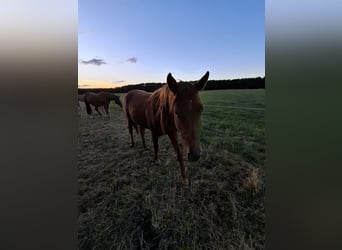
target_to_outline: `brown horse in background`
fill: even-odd
[[[154,148],[154,160],[159,164],[158,153],[159,148],[158,143],[159,136],[167,134],[176,152],[180,167],[182,182],[187,185],[188,180],[185,174],[183,156],[180,150],[177,139],[177,130],[181,135],[185,151],[189,160],[196,161],[200,158],[200,145],[199,140],[200,118],[203,107],[198,92],[204,88],[209,78],[209,72],[207,72],[199,81],[194,84],[183,82],[177,83],[170,72],[167,77],[167,84],[152,93],[150,93],[140,90],[133,90],[128,92],[124,99],[124,107],[128,122],[128,126],[131,139],[131,147],[134,147],[133,133],[133,126],[138,133],[138,125],[144,148],[146,146],[144,136],[145,128],[150,129],[152,133],[152,137]]]
[[[98,109],[99,106],[104,106],[107,115],[109,116],[108,110],[109,104],[112,99],[115,103],[121,107],[122,107],[122,104],[119,97],[114,94],[107,92],[98,92],[100,93],[86,92],[84,96],[84,101],[86,105],[86,109],[88,114],[92,114],[92,110],[90,104],[94,106],[97,112],[101,117],[102,115]]]

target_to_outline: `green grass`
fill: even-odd
[[[206,144],[214,144],[219,147],[224,148],[234,153],[241,155],[246,161],[262,166],[264,165],[265,146],[265,115],[263,110],[265,103],[265,89],[259,90],[225,90],[207,91],[201,92],[201,98],[204,105],[204,111],[202,115],[201,141]]]

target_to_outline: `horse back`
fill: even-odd
[[[97,106],[101,106],[107,103],[109,103],[108,102],[107,98],[97,93],[89,92],[87,92],[84,97],[84,100],[93,105]]]

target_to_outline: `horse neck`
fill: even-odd
[[[173,113],[173,108],[174,96],[166,86],[165,86],[160,89],[154,92],[149,98],[149,102],[150,106],[156,113],[155,114],[155,118],[159,121],[161,130],[164,134],[166,126],[167,127],[171,127],[171,125],[168,120],[172,120],[173,121],[172,117]]]

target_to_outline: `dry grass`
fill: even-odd
[[[111,118],[101,117],[88,118],[83,106],[79,116],[79,249],[263,249],[265,240],[265,220],[264,201],[265,197],[264,172],[261,167],[263,157],[256,153],[250,158],[232,151],[227,143],[237,143],[233,141],[216,140],[209,131],[202,133],[203,143],[203,155],[197,163],[186,162],[188,173],[191,179],[191,187],[180,185],[178,165],[171,145],[166,137],[160,138],[160,156],[162,163],[159,167],[152,164],[153,154],[152,150],[143,150],[139,135],[135,134],[136,148],[130,149],[127,127],[124,116],[117,106],[111,106]],[[146,133],[147,144],[152,148],[150,134]]]

